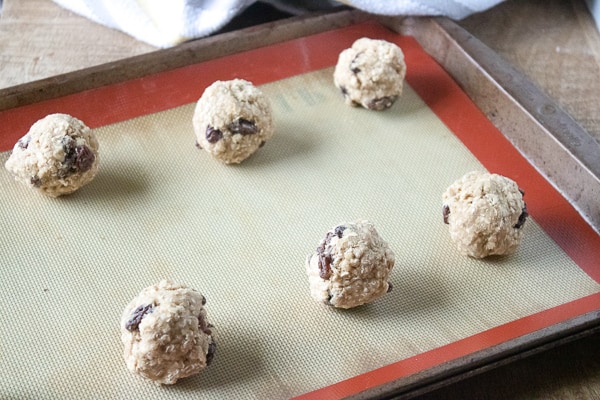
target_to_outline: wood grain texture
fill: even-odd
[[[478,38],[523,72],[536,84],[570,114],[593,136],[600,142],[600,103],[598,99],[600,92],[600,34],[596,28],[593,20],[583,1],[538,0],[508,1],[486,12],[473,15],[459,22],[461,26]]]
[[[505,2],[485,12],[473,15],[459,22],[461,26],[478,38],[521,71],[535,84],[551,97],[597,140],[600,141],[600,103],[598,99],[600,92],[600,35],[583,1],[540,0],[514,1]],[[581,339],[473,376],[416,398],[422,400],[479,399],[497,400],[504,399],[528,400],[533,399],[578,399],[587,400],[600,399],[600,333]]]
[[[138,41],[121,32],[101,26],[58,6],[50,0],[4,0],[2,14],[0,21],[0,87],[4,88],[45,78],[157,50],[156,48]]]
[[[463,89],[494,124],[556,187],[560,187],[564,194],[596,230],[600,233],[600,206],[597,202],[597,195],[600,191],[600,143],[526,76],[474,36],[447,18],[428,19],[410,18],[397,19],[383,20],[392,29],[413,35],[428,53],[450,73]],[[586,171],[581,174],[572,171]]]
[[[600,142],[600,104],[597,99],[600,92],[600,36],[582,0],[509,0],[488,11],[465,18],[460,24],[524,73],[571,115]],[[124,34],[96,24],[59,7],[50,0],[4,0],[0,23],[0,89],[155,51],[153,47],[135,40]],[[600,399],[600,334],[595,334],[588,337],[474,376],[424,395],[419,398],[437,400],[456,399]]]
[[[458,23],[519,69],[552,98],[598,141],[600,141],[600,104],[597,99],[600,93],[600,36],[583,1],[537,0],[522,1],[507,1],[486,12],[473,15]],[[591,400],[600,398],[600,333],[591,336],[465,379],[416,398],[425,400],[476,399],[498,400],[503,399],[576,399]]]

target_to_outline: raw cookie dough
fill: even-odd
[[[164,280],[157,284],[146,288],[126,306],[121,319],[121,338],[124,345],[124,356],[128,370],[161,384],[173,384],[179,379],[199,373],[211,363],[216,350],[215,327],[208,322],[205,307],[206,300],[199,292],[187,286]]]
[[[316,300],[338,308],[350,308],[374,301],[392,289],[388,279],[395,262],[394,254],[369,221],[363,220],[352,223],[343,223],[329,230],[314,254],[307,256],[306,267],[310,286],[311,296]]]
[[[406,72],[406,66],[402,50],[395,44],[382,40],[377,40],[366,38],[362,38],[355,41],[351,47],[340,53],[334,72],[334,83],[340,89],[344,96],[346,104],[353,106],[361,105],[365,108],[373,110],[383,110],[391,106],[402,92],[403,82]]]
[[[460,253],[476,258],[482,258],[492,255],[504,255],[514,253],[520,243],[523,232],[522,228],[528,215],[526,205],[523,199],[524,194],[513,180],[499,175],[474,171],[467,174],[452,184],[443,194],[443,212],[444,222],[448,224],[451,237],[456,244]]]
[[[88,183],[94,178],[98,170],[98,152],[99,144],[94,134],[82,121],[67,114],[51,114],[33,124],[27,134],[18,140],[14,147],[11,155],[5,164],[6,169],[13,174],[15,180],[34,188],[51,197],[56,197],[71,193]]]
[[[228,81],[216,81],[206,89],[197,103],[193,117],[193,124],[197,140],[197,146],[205,150],[224,163],[239,163],[251,155],[268,140],[272,137],[274,131],[271,106],[266,96],[250,82],[240,79],[235,79]]]

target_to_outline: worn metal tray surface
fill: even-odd
[[[494,125],[434,58],[459,60],[458,43],[449,37],[447,20],[374,21],[354,12],[290,22],[280,42],[272,38],[281,25],[262,27],[262,41],[236,49],[232,35],[183,46],[189,57],[187,66],[181,49],[150,56],[166,60],[162,70],[138,70],[139,59],[11,90],[6,94],[1,114],[0,162],[5,163],[12,146],[35,120],[55,111],[77,116],[93,128],[101,144],[101,170],[93,182],[71,196],[50,200],[14,182],[6,172],[0,174],[0,398],[27,398],[326,398],[412,395],[473,370],[483,368],[596,329],[600,302],[599,237],[583,203],[574,207],[559,183],[545,179],[546,171],[505,133]],[[123,361],[119,322],[123,307],[144,287],[166,278],[190,285],[206,295],[210,320],[217,328],[218,347],[214,363],[205,372],[168,387],[154,385],[128,372]],[[524,189],[530,215],[521,248],[512,256],[478,260],[459,256],[441,219],[441,194],[449,184],[470,170],[487,170],[511,177]],[[304,261],[329,229],[340,222],[369,218],[396,254],[392,292],[376,302],[350,310],[335,310],[310,299]],[[213,80],[245,78],[260,86],[272,102],[276,131],[274,138],[241,165],[225,166],[195,147],[191,118],[195,102]],[[404,93],[390,110],[376,112],[346,106],[331,79],[338,53],[363,35],[400,44],[406,56],[408,72]],[[455,52],[454,58],[426,52],[436,35]],[[518,101],[503,93],[506,108],[495,110],[500,117]],[[226,49],[205,59],[193,49]],[[465,68],[476,68],[476,63],[463,54]],[[573,179],[592,179],[578,170]],[[523,111],[520,121],[534,121]],[[496,84],[490,76],[482,86]],[[467,91],[477,100],[473,86]]]

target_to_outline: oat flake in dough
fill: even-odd
[[[240,163],[251,155],[268,140],[272,137],[274,132],[270,102],[263,92],[256,87],[252,83],[242,79],[236,79],[228,81],[217,81],[207,87],[196,105],[193,117],[193,124],[198,146],[206,151],[219,160],[227,164]]]
[[[374,301],[392,289],[389,279],[395,260],[394,254],[385,241],[380,237],[372,223],[364,220],[351,223],[343,223],[328,231],[315,252],[307,257],[306,264],[311,296],[316,300],[338,308],[350,308]]]
[[[9,158],[5,164],[6,169],[14,176],[15,180],[35,189],[48,196],[55,197],[71,193],[88,183],[94,178],[98,170],[99,161],[98,154],[99,144],[94,134],[82,121],[67,114],[51,114],[34,123],[27,134],[17,141]]]
[[[207,367],[211,362],[216,350],[215,327],[208,322],[205,308],[206,300],[199,292],[187,286],[164,280],[157,284],[146,288],[126,306],[121,319],[121,338],[124,345],[124,357],[129,370],[159,384],[173,384],[179,379],[197,374]]]
[[[452,184],[443,194],[443,206],[444,222],[448,224],[451,238],[455,242],[460,253],[476,258],[482,258],[492,255],[507,255],[515,252],[521,240],[523,233],[523,226],[528,215],[526,205],[523,199],[524,194],[513,180],[500,175],[474,171],[467,174]]]
[[[364,38],[360,38],[354,42],[351,48],[346,49],[340,53],[334,72],[334,83],[341,91],[344,96],[346,104],[353,106],[360,106],[373,110],[383,110],[390,107],[402,93],[404,79],[406,72],[406,66],[402,50],[396,45],[387,41]]]

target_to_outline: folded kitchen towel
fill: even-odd
[[[387,15],[393,15],[446,16],[455,19],[461,19],[473,13],[483,11],[503,1],[504,0],[339,0],[354,7],[374,14]]]
[[[169,47],[188,40],[205,36],[217,31],[256,0],[53,0],[59,5],[103,25],[123,31],[137,39],[158,47]],[[340,0],[340,2],[371,13],[386,15],[443,15],[455,19],[460,19],[472,13],[482,11],[502,1],[502,0]],[[284,10],[301,10],[303,1],[270,0],[264,1]],[[331,7],[332,0],[321,1],[324,7]],[[311,9],[315,9],[315,0],[307,1]]]

